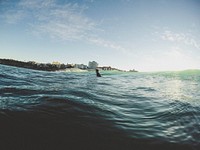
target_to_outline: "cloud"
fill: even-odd
[[[0,13],[0,17],[1,21],[4,21],[9,24],[15,24],[22,20],[22,19],[26,16],[23,10],[18,9],[17,11],[14,9],[8,9],[8,6],[12,8],[12,7],[15,8],[15,5],[11,4],[7,1],[1,2],[0,0],[0,9],[1,9]]]
[[[161,39],[166,40],[164,41],[169,41],[179,43],[183,43],[183,44],[192,46],[198,49],[200,49],[200,45],[198,44],[196,40],[188,35],[181,33],[175,33],[171,31],[167,30],[161,35]]]
[[[94,39],[94,37],[90,37],[88,40],[88,41],[97,45],[102,46],[108,48],[114,49],[124,53],[127,53],[128,52],[127,49],[126,49],[123,47],[113,42],[105,40],[104,39],[95,37]]]
[[[0,16],[8,23],[26,23],[26,24],[31,32],[40,36],[47,36],[58,40],[67,41],[82,41],[89,42],[96,45],[124,52],[125,48],[113,42],[102,37],[98,37],[98,32],[102,31],[98,26],[98,25],[95,21],[84,15],[84,11],[88,8],[84,5],[80,5],[77,3],[62,3],[58,1],[54,0],[36,0],[32,1],[28,0],[20,0],[17,4],[16,2],[13,10],[8,9]],[[86,0],[90,2],[95,2],[92,0]]]
[[[72,4],[68,3],[61,5],[62,4],[57,4],[56,1],[52,0],[48,0],[44,1],[38,0],[32,1],[26,0],[22,0],[18,5],[19,8],[23,8],[24,13],[27,14],[27,17],[32,17],[32,21],[31,26],[34,31],[34,32],[38,32],[39,34],[43,34],[47,35],[51,37],[58,38],[62,40],[73,40],[82,39],[91,31],[95,29],[95,23],[88,18],[83,15],[84,8],[85,9],[87,9],[83,6],[79,6],[78,4]]]

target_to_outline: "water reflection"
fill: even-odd
[[[174,80],[168,80],[161,84],[160,89],[160,91],[166,99],[171,100],[176,100],[189,103],[193,105],[197,105],[197,96],[198,90],[200,87],[192,81]]]
[[[0,109],[11,109],[26,108],[25,111],[30,111],[39,108],[46,114],[48,119],[49,112],[59,118],[61,113],[64,114],[64,118],[71,112],[76,113],[80,113],[80,117],[74,121],[78,124],[80,119],[82,119],[84,123],[88,123],[83,118],[90,118],[92,113],[96,116],[101,116],[104,120],[108,120],[112,127],[116,127],[134,138],[155,138],[178,143],[184,141],[195,142],[199,142],[199,136],[198,136],[200,129],[199,124],[200,120],[199,113],[199,103],[200,93],[199,95],[200,86],[196,79],[193,82],[192,78],[182,79],[182,77],[162,74],[144,74],[140,73],[134,74],[104,74],[102,78],[96,78],[95,74],[91,73],[81,73],[77,74],[69,73],[51,73],[47,74],[42,72],[33,72],[30,74],[26,73],[23,77],[23,70],[17,78],[10,73],[9,75],[5,76],[2,75],[0,89]],[[93,124],[93,126],[99,127],[99,125]],[[69,125],[71,122],[67,120],[66,121]],[[27,81],[31,79],[30,83]]]

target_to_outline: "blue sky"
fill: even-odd
[[[39,62],[48,62],[59,61],[63,63],[81,63],[88,64],[88,61],[97,61],[100,66],[110,66],[128,70],[133,68],[142,71],[156,71],[173,70],[196,69],[200,69],[200,0],[33,0],[0,0],[0,58],[10,58],[25,61],[33,60]]]

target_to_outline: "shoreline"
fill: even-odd
[[[58,71],[64,71],[62,70],[73,68],[70,64],[64,65],[66,64],[58,64],[42,63],[37,63],[33,61],[23,62],[24,61],[19,61],[11,59],[0,59],[0,64],[4,65],[17,67],[30,69],[34,70],[47,71],[53,72]]]
[[[54,72],[58,71],[63,72],[87,72],[96,70],[93,67],[93,69],[88,67],[86,68],[79,68],[74,66],[76,65],[72,64],[68,64],[52,63],[39,63],[32,61],[25,62],[11,59],[1,59],[0,57],[0,64],[4,65],[17,67],[29,69],[36,70],[45,71]],[[101,71],[111,71],[128,72],[139,72],[135,70],[134,69],[129,71],[122,70],[115,68],[109,67],[111,66],[107,67],[103,66],[105,67],[96,67]]]
[[[88,72],[88,70],[85,70],[77,68],[67,68],[64,70],[60,70],[57,72]]]

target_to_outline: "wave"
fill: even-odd
[[[138,149],[147,149],[151,148],[156,149],[197,149],[200,147],[199,138],[200,133],[199,122],[200,107],[198,90],[200,90],[199,83],[199,73],[191,73],[191,76],[179,73],[128,73],[102,72],[103,77],[97,79],[94,72],[73,73],[71,72],[52,72],[34,71],[21,68],[9,67],[0,65],[0,133],[0,148],[5,149],[24,149],[42,149],[62,149],[63,146],[69,149],[132,149],[139,147]]]

